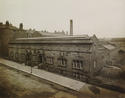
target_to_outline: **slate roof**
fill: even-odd
[[[51,37],[40,37],[26,38],[17,38],[17,39],[10,42],[11,43],[38,43],[36,44],[41,43],[55,43],[58,44],[56,43],[61,44],[61,43],[65,44],[63,43],[68,44],[79,44],[77,43],[82,44],[92,44],[93,43],[89,36],[85,35],[80,36],[76,35],[78,36],[65,36]]]

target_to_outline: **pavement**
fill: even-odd
[[[3,59],[0,58],[0,98],[125,98],[125,94],[102,88],[98,87],[94,85],[90,85],[86,83],[85,83],[62,76],[49,72],[42,70],[34,68],[32,70],[32,75],[31,75],[31,67],[27,66],[26,66],[23,64],[19,64],[12,61],[7,60]],[[9,68],[17,69],[15,70],[13,70]],[[65,89],[62,87],[68,88],[70,89]],[[36,77],[32,77],[33,74],[34,76],[38,76]],[[58,85],[53,85],[54,83]],[[81,93],[74,92],[77,91]],[[47,81],[43,81],[43,80],[47,80]],[[50,82],[47,82],[48,80]],[[22,70],[20,71],[17,70]],[[41,78],[36,78],[39,77]],[[76,91],[71,91],[74,90]],[[52,85],[51,83],[52,81]]]
[[[0,58],[0,63],[12,68],[25,72],[33,75],[46,80],[57,84],[70,89],[80,92],[81,90],[82,89],[83,89],[86,84],[87,83],[82,82],[72,79],[65,77],[60,75],[45,71],[45,70],[34,68],[32,68],[32,74],[31,71],[31,67],[29,66],[23,65],[25,64],[20,64],[15,62]]]

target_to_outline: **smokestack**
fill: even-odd
[[[70,36],[73,36],[73,20],[70,20]]]
[[[19,28],[21,30],[23,30],[23,23],[20,23]]]

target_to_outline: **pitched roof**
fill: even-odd
[[[10,42],[11,43],[45,43],[49,44],[53,43],[58,44],[56,43],[62,44],[60,43],[65,44],[63,43],[68,44],[79,44],[77,43],[82,44],[92,44],[93,42],[90,38],[89,36],[60,36],[56,37],[40,37],[26,38],[17,38],[17,39]]]
[[[107,45],[103,45],[106,49],[111,50],[115,49],[116,47],[110,44],[105,44]]]

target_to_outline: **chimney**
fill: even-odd
[[[6,21],[6,26],[9,26],[9,21]]]
[[[20,23],[19,28],[21,30],[23,30],[23,23]]]
[[[73,20],[70,20],[70,36],[73,36]]]

